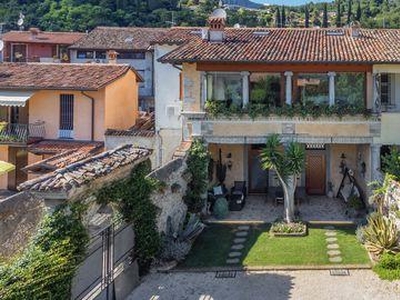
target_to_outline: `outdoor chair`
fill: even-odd
[[[246,181],[236,181],[235,180],[234,185],[231,189],[231,194],[229,204],[229,209],[233,211],[238,211],[242,210],[245,204],[246,198],[247,189],[246,188]]]
[[[208,193],[208,201],[210,204],[210,211],[213,211],[213,209],[215,202],[217,199],[222,197],[227,199],[229,202],[229,193],[225,185],[219,185],[221,186],[216,186],[211,189],[213,190],[209,190]]]

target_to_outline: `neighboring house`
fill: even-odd
[[[3,122],[0,129],[0,160],[8,161],[16,165],[16,170],[0,178],[0,188],[14,189],[20,183],[26,180],[28,176],[22,169],[40,174],[50,171],[93,154],[99,150],[99,146],[104,140],[104,132],[110,128],[121,130],[130,128],[136,121],[138,109],[138,86],[141,78],[130,65],[80,64],[2,63],[0,67],[0,118]],[[49,161],[47,159],[56,154],[59,155]]]
[[[220,8],[210,16],[209,27],[190,31],[177,28],[164,37],[163,44],[178,45],[173,50],[161,57],[159,61],[173,67],[182,69],[183,109],[183,140],[189,140],[193,137],[204,138],[216,163],[220,158],[227,167],[225,183],[230,187],[234,181],[247,181],[249,193],[265,193],[278,182],[275,175],[262,169],[259,154],[268,136],[277,132],[283,141],[297,141],[305,145],[307,162],[299,183],[310,194],[327,194],[332,184],[335,196],[338,191],[346,168],[350,169],[366,194],[366,183],[380,176],[380,151],[382,145],[400,144],[399,118],[400,106],[400,47],[400,30],[347,28],[331,29],[225,28],[226,14]],[[329,116],[309,116],[322,110]],[[365,118],[360,112],[372,114],[371,118]],[[184,37],[179,41],[179,29]],[[219,113],[216,118],[210,112]],[[346,108],[351,115],[346,115]]]
[[[139,99],[141,110],[154,110],[154,75],[153,50],[149,42],[162,36],[166,33],[167,29],[159,28],[139,28],[131,27],[127,28],[117,27],[97,27],[69,48],[70,50],[72,63],[84,63],[88,62],[107,63],[109,58],[109,54],[112,50],[117,52],[117,63],[125,64],[129,64],[134,67],[144,80],[139,87]]]
[[[27,31],[11,31],[3,34],[2,39],[4,43],[3,56],[3,61],[8,62],[69,62],[68,47],[84,36],[84,33],[72,32],[45,32],[41,31],[37,28],[32,28]]]

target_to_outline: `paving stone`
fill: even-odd
[[[245,247],[244,246],[243,244],[234,244],[236,245],[232,245],[231,250],[241,250]]]
[[[328,237],[330,238],[326,238],[326,240],[328,243],[332,243],[337,242],[337,238],[335,237]]]
[[[233,243],[238,244],[244,243],[246,240],[246,238],[235,238],[233,241]]]
[[[334,230],[335,228],[335,227],[330,225],[328,226],[324,226],[324,229],[329,230]]]
[[[336,257],[331,257],[330,256],[329,261],[334,263],[338,263],[342,262],[342,258],[339,256],[334,256]]]
[[[242,256],[242,253],[238,251],[234,251],[232,252],[231,252],[227,255],[231,258],[233,258]]]
[[[327,254],[330,256],[338,256],[342,253],[338,250],[330,250],[326,252],[328,253]]]
[[[230,258],[232,259],[227,259],[226,262],[228,264],[238,264],[240,262],[239,258]]]
[[[241,225],[237,227],[239,229],[237,230],[242,230],[246,231],[250,229],[250,226],[248,225]]]
[[[246,231],[239,231],[234,234],[238,237],[244,237],[248,235],[248,232]]]
[[[328,244],[327,247],[327,249],[331,250],[338,249],[340,248],[338,244]]]
[[[325,235],[329,237],[333,237],[337,235],[337,233],[333,231],[329,231],[325,232]]]

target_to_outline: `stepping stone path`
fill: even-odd
[[[337,244],[337,240],[336,236],[337,234],[334,226],[327,226],[323,228],[326,230],[325,233],[327,245],[327,254],[329,257],[329,261],[332,263],[341,263],[342,261],[341,253],[339,245]]]
[[[241,225],[237,227],[237,230],[235,234],[235,238],[231,247],[231,251],[229,252],[228,257],[226,260],[227,265],[228,264],[238,264],[240,261],[240,257],[242,256],[242,252],[241,251],[244,247],[244,242],[246,242],[250,227],[249,225]]]

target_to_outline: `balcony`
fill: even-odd
[[[24,144],[29,142],[29,140],[39,139],[43,139],[45,135],[45,129],[44,122],[39,122],[28,124],[8,123],[4,122],[0,124],[0,144]]]

